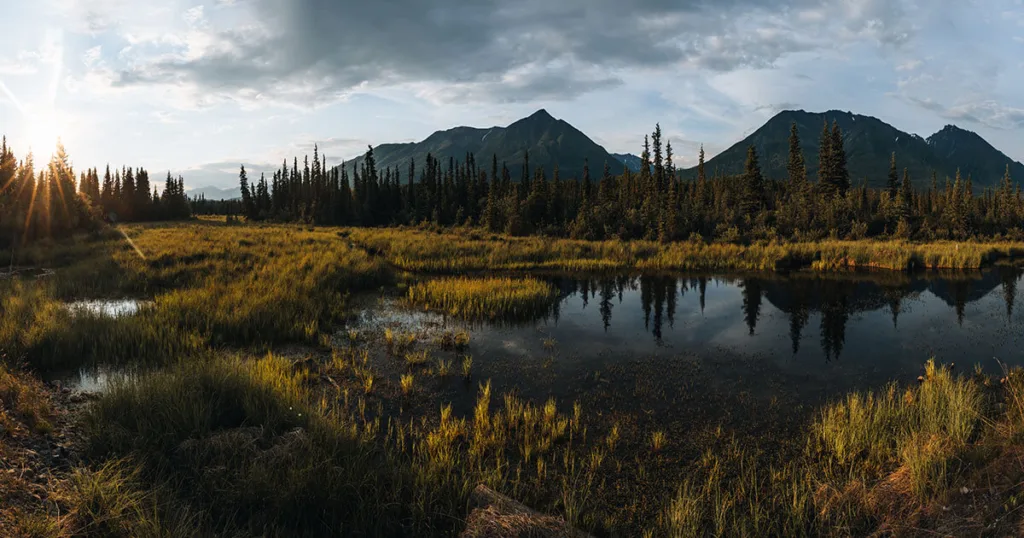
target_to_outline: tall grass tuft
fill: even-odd
[[[425,308],[439,310],[455,316],[471,319],[529,319],[544,315],[551,307],[555,292],[547,283],[531,278],[469,278],[461,277],[431,280],[410,287],[408,296],[411,303]]]

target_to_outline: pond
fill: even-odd
[[[785,275],[682,275],[593,277],[547,276],[559,294],[548,315],[529,322],[470,323],[427,312],[410,310],[402,301],[392,299],[366,309],[360,315],[361,325],[419,332],[429,327],[470,331],[476,377],[491,380],[502,390],[514,390],[534,398],[593,399],[597,392],[643,404],[642,392],[650,393],[650,407],[661,407],[686,391],[733,398],[739,393],[762,402],[781,402],[812,406],[855,390],[876,390],[893,381],[914,382],[931,356],[966,373],[979,364],[987,373],[999,373],[1003,365],[1024,365],[1021,347],[1024,319],[1015,308],[1016,289],[1023,271],[1008,265],[980,272],[912,275],[891,272],[842,274],[796,273]]]
[[[144,306],[152,302],[133,299],[114,299],[114,300],[102,299],[98,300],[85,300],[72,302],[67,304],[67,308],[73,312],[110,317],[119,317],[132,315],[136,313]]]

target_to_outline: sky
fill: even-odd
[[[181,173],[189,187],[236,185],[239,163],[255,172],[270,171],[284,159],[309,153],[317,143],[333,164],[362,153],[368,145],[421,140],[434,131],[461,125],[483,127],[506,125],[541,108],[579,128],[611,152],[638,153],[644,136],[659,122],[683,166],[694,165],[700,144],[711,155],[726,149],[783,109],[840,110],[875,116],[903,130],[927,136],[950,123],[977,132],[1014,159],[1024,161],[1024,0],[637,0],[628,3],[617,0],[358,0],[0,0],[0,128],[18,153],[50,154],[59,135],[77,169],[107,164],[143,166],[152,174]]]

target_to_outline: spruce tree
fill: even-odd
[[[239,178],[242,202],[242,209],[244,213],[248,218],[253,219],[255,211],[252,194],[249,188],[246,170],[243,163],[240,168]]]
[[[755,147],[752,144],[748,149],[744,173],[742,177],[742,192],[740,210],[745,217],[752,218],[762,207],[764,195],[764,182],[759,163],[757,152]]]
[[[900,187],[899,178],[896,166],[896,154],[894,151],[891,155],[890,163],[890,167],[887,180],[887,189],[890,199],[891,200],[895,200]]]
[[[900,188],[900,192],[899,196],[901,200],[901,206],[900,208],[902,217],[908,220],[911,216],[913,200],[914,199],[912,182],[909,173],[909,169],[905,167],[903,172],[903,176]]]
[[[787,167],[789,181],[792,192],[796,192],[802,190],[802,186],[806,181],[806,168],[797,125],[794,121],[791,125],[791,131],[789,141],[789,157]],[[703,160],[703,149],[700,156]]]
[[[822,192],[829,195],[834,194],[835,183],[833,179],[835,172],[835,168],[832,147],[832,133],[828,127],[828,120],[825,121],[821,129],[821,140],[818,147],[818,186]]]
[[[832,179],[836,194],[840,197],[844,197],[850,187],[850,179],[847,166],[847,159],[846,155],[843,135],[837,121],[834,120],[831,134],[832,168],[833,166]]]

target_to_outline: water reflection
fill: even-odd
[[[87,314],[108,317],[116,317],[129,316],[135,314],[144,306],[151,304],[151,302],[143,301],[132,299],[120,299],[116,300],[85,300],[68,303],[67,308],[73,312],[83,314]]]
[[[596,300],[602,333],[615,333],[617,326],[633,324],[623,316],[636,316],[655,345],[662,346],[672,339],[675,344],[699,342],[702,338],[680,333],[704,329],[716,332],[727,332],[728,326],[741,323],[748,338],[767,342],[788,329],[788,351],[796,356],[814,334],[812,327],[816,325],[821,354],[825,361],[835,361],[843,356],[851,323],[856,322],[881,334],[880,320],[891,326],[894,333],[902,334],[900,319],[913,312],[913,324],[906,331],[921,330],[923,323],[944,338],[942,324],[954,321],[962,329],[969,318],[972,305],[990,297],[999,300],[998,314],[1012,324],[1017,283],[1024,272],[1019,267],[1002,266],[982,272],[947,274],[908,275],[901,273],[879,273],[832,275],[809,274],[740,276],[700,276],[686,277],[653,275],[582,278],[560,276],[549,279],[559,291],[559,300],[548,316],[537,321],[555,328],[567,314],[577,334],[590,331],[585,313]],[[993,309],[986,301],[977,314],[991,317]],[[786,328],[779,327],[774,320],[781,315],[786,318]],[[685,328],[676,328],[680,314],[686,319]],[[712,320],[705,317],[708,308],[716,310]],[[764,334],[760,329],[768,318],[772,319]],[[691,318],[694,314],[700,315],[700,323]],[[709,298],[709,288],[716,292]]]

